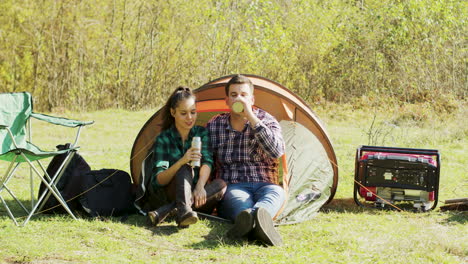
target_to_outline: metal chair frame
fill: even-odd
[[[30,116],[39,120],[46,121],[53,124],[77,128],[75,139],[68,149],[59,151],[49,152],[40,151],[37,147],[38,151],[34,152],[24,146],[20,145],[8,124],[0,124],[0,131],[6,130],[12,145],[8,152],[0,153],[0,159],[4,154],[13,153],[14,155],[5,173],[0,182],[0,199],[6,210],[9,216],[17,226],[20,226],[15,216],[5,200],[2,196],[2,192],[6,191],[27,214],[26,219],[21,223],[21,227],[27,224],[31,217],[42,209],[42,202],[47,200],[52,194],[74,220],[76,218],[61,195],[56,185],[74,154],[77,152],[79,147],[77,146],[81,130],[85,126],[94,123],[93,121],[86,122],[49,116],[38,114],[32,112],[32,101],[31,104],[31,114],[27,118],[24,128],[26,134],[29,141],[27,144],[32,144],[32,130]],[[30,208],[20,201],[8,184],[15,174],[21,163],[27,163],[30,168],[30,180],[31,202]],[[58,155],[63,153],[67,153],[66,157],[54,176],[50,175],[40,161],[42,159]],[[35,201],[34,189],[34,178],[36,175],[45,186],[44,191],[40,194],[37,201]],[[40,168],[39,170],[34,164],[34,160]],[[29,93],[24,93],[31,100]],[[30,157],[35,157],[32,161]]]

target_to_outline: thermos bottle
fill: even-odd
[[[197,148],[199,153],[201,150],[201,141],[200,137],[193,137],[192,142],[192,146],[193,148]],[[200,160],[194,160],[191,162],[191,166],[194,167],[200,167]]]

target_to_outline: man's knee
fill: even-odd
[[[257,208],[262,207],[267,210],[272,217],[274,217],[283,205],[285,198],[285,194],[284,190],[281,186],[273,184],[269,184],[264,186],[259,189],[256,195],[257,202],[254,207]]]
[[[284,189],[280,186],[279,185],[275,185],[274,190],[275,195],[277,195],[278,199],[279,199],[283,201],[284,201],[285,197],[285,193]]]
[[[260,188],[257,194],[261,197],[258,198],[260,199],[263,197],[269,197],[270,199],[279,200],[284,200],[285,196],[285,194],[284,190],[281,186],[274,184],[268,184],[270,185],[266,185]]]

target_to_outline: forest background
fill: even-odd
[[[467,1],[447,0],[356,0],[352,1],[334,0],[321,1],[285,0],[188,1],[180,0],[163,1],[121,0],[82,1],[70,0],[2,0],[0,4],[0,92],[30,91],[33,95],[36,111],[51,111],[63,108],[74,111],[88,111],[109,108],[136,110],[159,106],[176,86],[183,85],[196,88],[209,81],[228,74],[239,73],[255,74],[277,81],[295,92],[310,104],[325,102],[360,104],[414,103],[424,105],[442,112],[453,112],[467,97]]]

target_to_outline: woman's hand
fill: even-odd
[[[202,155],[201,156],[200,149],[194,148],[192,147],[187,150],[187,151],[181,159],[184,165],[192,161],[196,160],[200,160]]]
[[[206,202],[207,197],[205,196],[207,195],[204,186],[197,184],[193,192],[194,204],[196,208],[198,208],[204,205]]]

